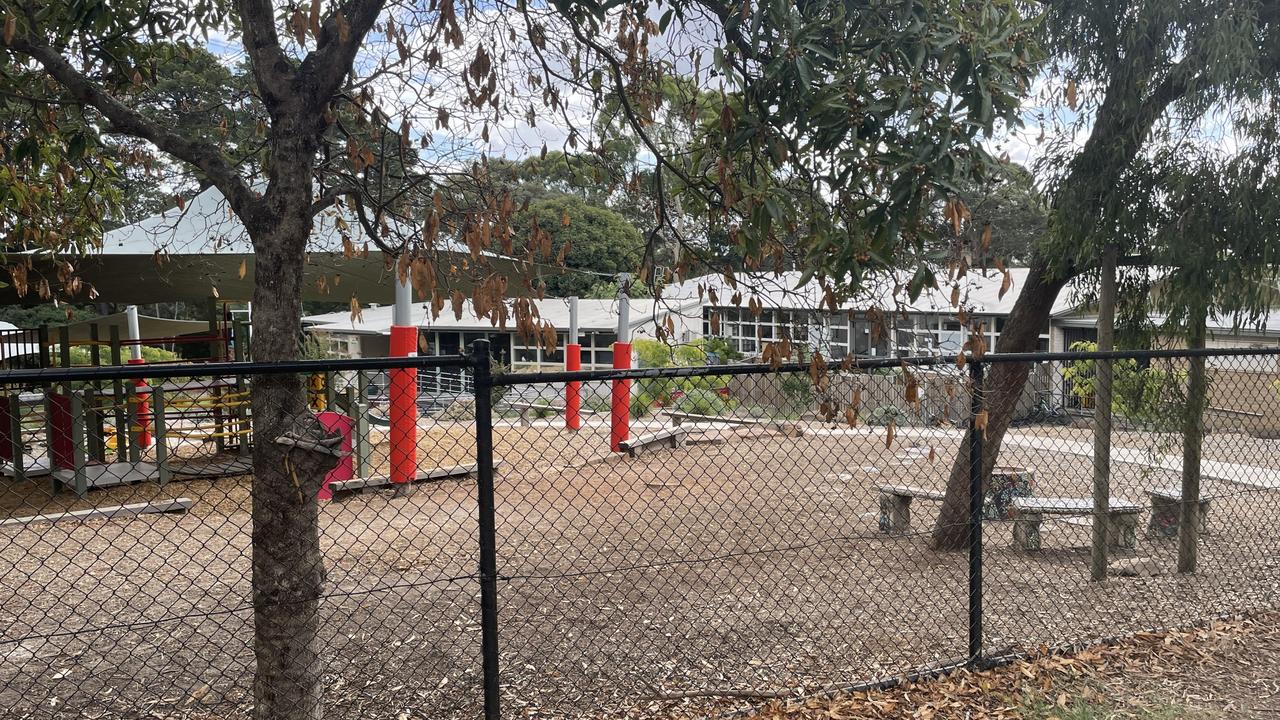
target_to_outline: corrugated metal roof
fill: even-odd
[[[330,332],[389,335],[393,308],[388,305],[362,308],[362,318],[353,321],[348,311],[316,315],[303,318],[303,323],[315,331]],[[419,303],[414,305],[412,318],[419,328],[470,331],[492,330],[495,326],[489,320],[476,317],[470,300],[464,302],[461,319],[455,316],[450,306],[446,305],[438,318],[432,318],[429,306]],[[583,332],[615,331],[618,325],[617,300],[579,299],[579,327]],[[680,303],[665,300],[656,304],[654,300],[634,299],[630,301],[630,325],[633,329],[652,324],[680,307]],[[566,329],[569,324],[568,300],[563,298],[546,298],[535,303],[541,317],[558,329]],[[510,321],[507,328],[514,330],[514,321]]]
[[[960,303],[972,314],[1008,315],[1028,274],[1027,268],[1009,268],[1011,285],[1002,297],[1000,291],[1004,275],[993,269],[985,271],[972,269],[957,281],[946,281],[944,271],[938,271],[940,288],[926,288],[915,302],[908,301],[905,289],[912,274],[905,271],[869,278],[864,290],[841,304],[840,310],[894,309],[901,308],[909,312],[932,313],[953,313],[955,309],[950,302],[953,285],[960,286]],[[821,288],[815,279],[799,286],[800,271],[790,271],[777,275],[770,273],[739,274],[736,279],[744,306],[752,296],[758,297],[765,307],[779,309],[817,309],[823,306]],[[720,305],[727,305],[735,290],[722,275],[705,275],[668,288],[663,294],[672,298],[697,299],[699,285],[716,290]],[[1055,314],[1075,308],[1072,292],[1064,291],[1053,305]]]

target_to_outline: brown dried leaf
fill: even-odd
[[[463,310],[465,299],[464,294],[459,290],[455,289],[451,296],[452,309],[456,319],[461,321],[463,314]]]
[[[820,392],[824,392],[828,384],[827,369],[827,364],[820,352],[814,351],[808,370],[811,381],[816,389]]]
[[[290,16],[289,25],[293,37],[299,45],[304,45],[308,28],[307,20],[299,8],[295,8]]]
[[[247,259],[242,259],[238,269],[238,278],[242,280],[244,279],[247,273]]]
[[[322,0],[312,0],[310,5],[309,20],[309,26],[313,36],[319,38],[321,30],[321,6]]]

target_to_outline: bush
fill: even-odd
[[[147,364],[173,362],[179,359],[177,354],[162,348],[147,346],[142,346],[142,357]],[[75,346],[70,349],[70,358],[73,366],[88,366],[92,363],[90,349],[86,346]],[[109,365],[111,361],[110,350],[106,347],[102,347],[99,354],[100,364]],[[130,356],[131,348],[125,346],[122,350],[122,359],[126,361]],[[52,356],[56,363],[61,356],[56,348]]]
[[[709,393],[718,396],[719,391],[727,385],[727,376],[714,375],[682,378],[646,378],[635,381],[632,386],[631,405],[631,415],[637,418],[647,416],[655,406],[670,407],[681,397],[694,393]],[[640,339],[633,342],[639,367],[652,368],[705,366],[710,358],[708,347],[715,347],[715,341],[706,342],[702,340],[675,348],[654,340]],[[713,401],[699,401],[699,405],[715,410],[705,414],[722,414],[733,405],[721,396],[719,404]]]
[[[892,422],[896,425],[903,425],[908,423],[909,417],[906,412],[893,405],[883,405],[875,408],[867,415],[866,419],[867,425],[886,426]]]
[[[706,389],[693,389],[688,391],[674,404],[679,411],[695,414],[714,416],[724,416],[729,414],[736,404],[732,399],[727,398],[717,391]]]
[[[811,405],[815,397],[812,380],[807,374],[799,373],[787,373],[781,376],[780,386],[783,393],[786,398],[791,409],[805,409]]]
[[[1187,373],[1153,367],[1139,368],[1136,360],[1129,357],[1112,361],[1112,412],[1133,421],[1160,427],[1173,427],[1178,423],[1183,405],[1180,398]],[[1062,370],[1061,377],[1071,383],[1071,391],[1087,408],[1092,406],[1097,387],[1096,360],[1076,360]],[[1081,352],[1093,352],[1097,350],[1096,342],[1082,341],[1071,344],[1069,350]]]

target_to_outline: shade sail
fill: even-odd
[[[256,270],[253,250],[246,231],[219,191],[209,187],[180,209],[176,208],[104,234],[102,249],[86,257],[69,257],[81,278],[96,290],[98,302],[145,304],[179,301],[199,301],[215,295],[225,301],[251,301]],[[331,208],[317,215],[307,254],[303,290],[305,300],[346,302],[354,295],[362,302],[394,302],[393,274],[381,252],[371,251],[367,257],[345,257],[339,223],[345,223],[356,248],[362,248],[367,240],[359,223]],[[463,244],[443,240],[437,243],[437,269],[442,286],[468,288],[472,256]],[[523,271],[516,260],[486,252],[481,259],[487,273],[496,272],[512,276]],[[0,302],[36,304],[43,302],[33,292],[19,299],[13,287],[0,288]],[[33,277],[57,277],[53,258],[37,257]],[[85,290],[71,302],[88,302],[90,298]]]
[[[208,322],[155,317],[138,314],[139,330],[144,344],[161,344],[170,338],[186,335],[206,334],[210,331]],[[128,337],[127,313],[121,312],[92,318],[67,325],[69,339],[74,342],[90,340],[93,326],[98,328],[98,340],[105,341],[110,338],[111,327],[116,327],[120,338],[124,339]],[[60,328],[50,328],[50,341],[57,343],[62,335]]]

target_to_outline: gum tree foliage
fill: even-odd
[[[948,227],[943,217],[937,231],[939,237],[937,259],[942,262],[961,255],[970,248],[982,248],[986,236],[984,255],[991,259],[1000,258],[1006,266],[1025,266],[1031,259],[1034,248],[1044,242],[1048,234],[1048,209],[1040,192],[1035,188],[1032,174],[1027,168],[1012,162],[1003,162],[997,171],[981,182],[966,182],[956,195],[971,215],[958,234]]]
[[[549,235],[547,252],[535,253],[532,241],[518,242],[515,247],[517,256],[546,255],[553,261],[535,266],[533,285],[551,297],[584,296],[596,284],[620,272],[635,273],[639,268],[645,245],[640,232],[620,214],[609,209],[590,204],[577,196],[563,195],[556,198],[536,201],[515,216],[516,237],[531,238],[534,224]]]
[[[107,148],[111,141],[139,142],[140,150],[123,161],[143,165],[162,157],[216,187],[247,231],[256,253],[253,332],[257,359],[275,361],[296,358],[305,248],[316,214],[341,208],[356,213],[369,241],[420,294],[468,290],[488,314],[507,315],[502,295],[523,289],[488,265],[480,251],[509,251],[516,205],[498,193],[472,193],[463,205],[437,190],[460,177],[484,187],[483,150],[495,146],[539,152],[543,144],[573,155],[597,153],[593,117],[611,94],[654,165],[655,229],[650,239],[679,234],[666,208],[675,201],[724,232],[750,264],[775,256],[781,234],[800,235],[807,267],[837,292],[927,240],[932,203],[990,164],[978,140],[998,123],[1011,121],[1031,69],[1031,36],[1014,2],[954,0],[766,0],[624,0],[389,3],[384,0],[0,0],[4,22],[1,81],[23,96],[3,132],[0,196],[7,247],[90,247],[120,196],[112,186],[121,169]],[[256,377],[250,395],[255,423],[252,535],[255,675],[253,714],[273,720],[322,717],[322,662],[317,613],[325,582],[315,499],[326,462],[274,442],[284,434],[316,436],[301,377]],[[140,102],[173,52],[196,53],[212,32],[228,33],[244,54],[262,147],[255,161],[244,160],[230,140],[241,136],[233,109],[213,110],[220,131],[213,136],[171,124],[159,96],[155,106]],[[661,146],[650,132],[666,101],[653,82],[677,74],[719,97],[713,120],[679,148]],[[51,297],[85,290],[69,261],[56,278],[26,279],[24,265],[10,263],[13,282]],[[446,236],[470,245],[472,261],[440,263],[436,245]],[[520,304],[515,321],[530,325],[528,304]],[[922,270],[916,290],[932,279]]]
[[[1276,89],[1280,71],[1280,3],[1276,0],[1220,0],[1195,4],[1164,0],[1053,0],[1045,3],[1039,38],[1050,58],[1041,121],[1052,132],[1036,171],[1048,179],[1046,190],[1051,203],[1049,236],[1033,250],[1026,280],[1000,338],[1001,352],[1034,351],[1057,294],[1075,277],[1094,278],[1104,247],[1114,243],[1122,260],[1128,320],[1143,319],[1153,310],[1170,317],[1164,333],[1186,332],[1189,318],[1217,311],[1247,324],[1272,302],[1277,225],[1275,132],[1280,123]],[[1024,363],[991,365],[987,374],[984,473],[991,473],[1029,369]],[[933,539],[936,548],[965,548],[969,466],[965,439],[955,459]],[[1147,292],[1143,286],[1159,279],[1163,292]]]

